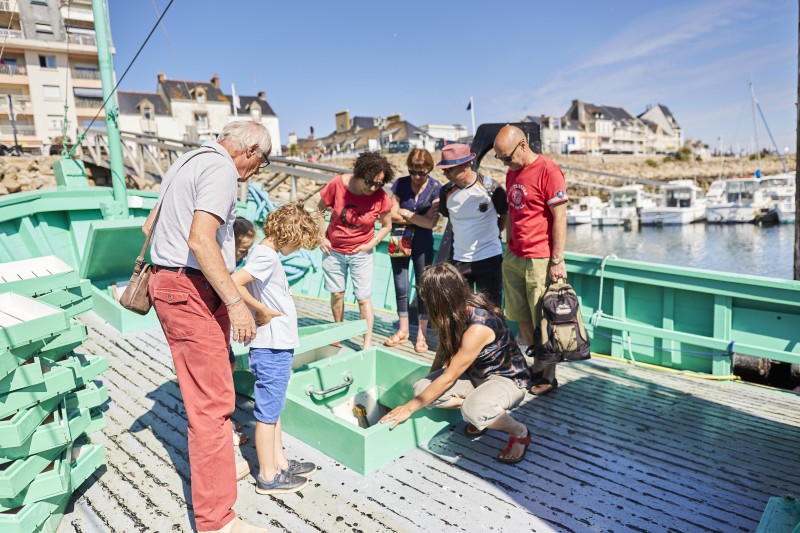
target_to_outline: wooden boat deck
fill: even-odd
[[[532,531],[754,531],[769,497],[800,492],[800,464],[797,445],[800,440],[800,395],[741,383],[694,379],[594,357],[591,361],[559,368],[559,390],[543,398],[528,395],[514,415],[530,427],[534,440],[523,463],[503,466],[492,458],[505,443],[496,431],[470,442],[461,432],[461,423],[436,436],[425,449],[416,449],[364,478],[287,434],[284,442],[290,457],[314,461],[320,468],[303,492],[276,497],[256,495],[252,478],[240,481],[236,510],[244,519],[277,531],[303,532]],[[189,473],[185,417],[166,342],[160,329],[121,335],[90,314],[84,319],[92,333],[82,350],[109,355],[110,369],[101,376],[111,396],[106,410],[107,428],[103,431],[108,464],[85,483],[76,494],[58,531],[191,531]],[[302,324],[331,320],[327,302],[297,298]],[[234,420],[253,436],[252,401],[238,397]],[[393,332],[392,315],[377,313],[375,329],[378,343]],[[253,465],[256,461],[252,440],[240,450]],[[415,356],[410,342],[400,349]],[[358,318],[348,306],[347,318]]]

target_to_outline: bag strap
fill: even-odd
[[[435,184],[431,183],[432,179],[433,178],[429,178],[427,185],[429,185],[429,189],[426,193],[422,200],[422,202],[417,204],[415,209],[415,213],[419,214],[420,209],[426,205],[432,196],[435,189]]]
[[[202,154],[213,153],[222,156],[219,152],[212,148],[208,150],[199,150],[186,159],[175,172],[173,178],[164,190],[164,194],[161,201],[157,203],[155,217],[150,231],[147,235],[144,244],[140,253],[136,260],[137,264],[144,261],[144,257],[151,240],[151,238],[155,230],[155,227],[159,217],[163,201],[166,196],[167,191],[177,176],[177,173],[192,159],[197,156]]]

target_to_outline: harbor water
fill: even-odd
[[[793,279],[794,224],[786,224],[763,227],[752,224],[714,225],[700,223],[688,225],[656,227],[650,226],[628,229],[620,227],[593,227],[588,224],[568,227],[566,251],[602,256],[614,253],[618,258],[752,275],[788,279]]]

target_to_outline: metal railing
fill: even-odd
[[[12,29],[0,28],[0,38],[18,38],[20,39],[24,37],[22,30]]]
[[[76,44],[95,46],[97,45],[96,36],[94,35],[86,34],[68,33],[67,35],[69,43]]]
[[[27,70],[25,66],[16,65],[10,64],[0,65],[0,74],[9,75],[18,75],[22,76],[27,75]]]
[[[35,125],[18,125],[16,126],[17,134],[18,135],[34,136],[36,134]],[[13,133],[12,126],[3,124],[4,125],[0,125],[0,134],[5,135],[12,135]]]
[[[31,100],[29,96],[25,95],[15,95],[11,95],[12,104],[14,107],[15,111],[19,109],[23,109],[31,105]],[[7,110],[8,108],[8,94],[0,94],[0,109]]]
[[[9,0],[0,0],[0,11],[11,11],[11,1]]]
[[[76,107],[80,108],[84,108],[99,109],[104,101],[98,98],[90,98],[75,96],[74,99]]]
[[[78,5],[91,6],[92,3],[91,0],[61,0],[60,3],[61,6],[74,5]]]
[[[99,69],[91,69],[87,68],[73,67],[72,70],[72,77],[79,79],[100,80],[100,73]]]

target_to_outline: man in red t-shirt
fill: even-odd
[[[507,249],[503,259],[503,276],[506,314],[510,320],[516,321],[528,347],[528,355],[533,355],[534,337],[534,324],[544,291],[549,283],[567,275],[563,259],[567,229],[566,216],[567,197],[564,176],[561,170],[553,161],[532,151],[521,129],[509,125],[501,129],[494,142],[495,157],[508,167],[506,182],[509,210],[506,229]],[[542,364],[537,361],[532,369],[535,377],[541,369],[541,377],[535,380],[530,392],[537,395],[547,394],[558,386],[555,376],[555,364]]]

